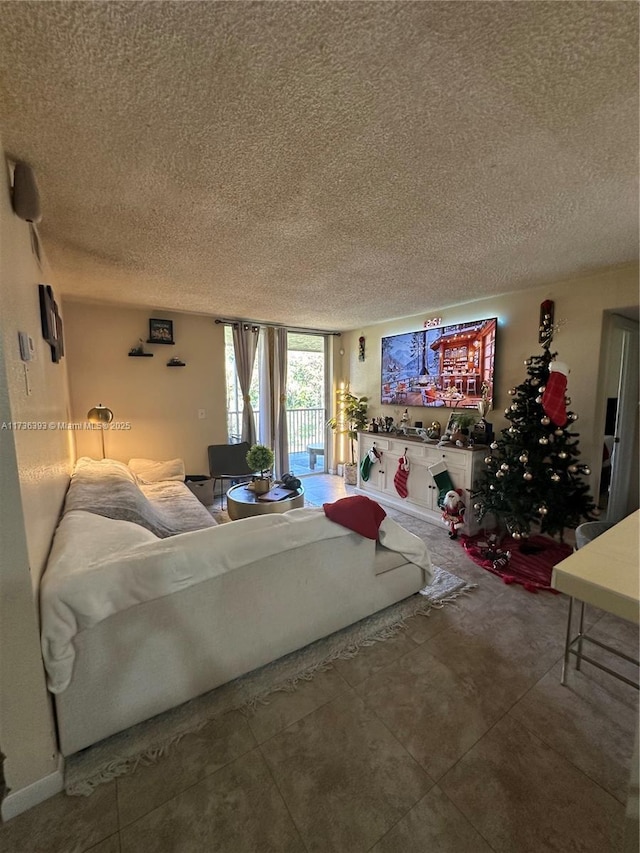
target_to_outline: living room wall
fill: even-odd
[[[342,360],[343,380],[349,380],[352,392],[370,397],[370,416],[391,415],[398,421],[405,407],[380,404],[381,337],[422,329],[425,320],[441,316],[443,326],[480,318],[497,316],[499,320],[496,342],[495,391],[492,411],[487,418],[497,432],[506,425],[504,410],[510,403],[508,389],[522,382],[526,376],[525,359],[541,351],[538,342],[539,306],[544,299],[555,301],[555,320],[562,323],[554,338],[552,350],[569,366],[568,393],[572,400],[571,407],[579,416],[575,429],[579,433],[582,458],[592,466],[591,483],[592,490],[597,487],[602,450],[601,444],[604,422],[604,375],[600,376],[603,318],[604,312],[638,305],[638,264],[627,264],[599,272],[517,292],[451,306],[435,305],[428,312],[354,330],[341,336],[341,345],[346,352]],[[411,423],[418,419],[428,424],[437,419],[444,429],[451,409],[409,408]],[[365,336],[366,354],[364,363],[358,360],[358,340]]]
[[[207,445],[227,442],[224,358],[224,328],[205,316],[65,300],[65,322],[72,418],[74,422],[86,422],[87,411],[100,402],[114,412],[114,424],[104,435],[106,456],[126,463],[132,456],[164,460],[179,457],[184,459],[188,474],[208,473]],[[175,346],[146,344],[151,317],[172,320]],[[99,432],[81,430],[76,433],[77,455],[100,458],[102,452]],[[127,354],[142,338],[145,351],[153,354],[153,358],[133,358]],[[178,356],[186,367],[167,367],[167,360]],[[205,418],[199,418],[199,410],[204,410]]]
[[[71,459],[72,436],[64,429],[10,429],[11,422],[48,424],[68,421],[68,401],[65,362],[54,364],[40,330],[38,283],[44,281],[56,287],[45,261],[41,267],[32,251],[28,224],[14,215],[11,205],[10,172],[5,166],[0,177],[0,410],[1,414],[0,445],[0,623],[0,749],[5,753],[4,776],[10,793],[1,806],[4,819],[25,799],[49,796],[61,783],[52,713],[40,653],[36,587],[43,570],[69,478]],[[32,335],[36,357],[25,366],[19,355],[18,330]]]

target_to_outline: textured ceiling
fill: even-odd
[[[536,2],[266,2],[22,2],[0,3],[0,130],[7,153],[35,167],[44,206],[40,232],[56,273],[57,291],[79,297],[343,330],[532,285],[638,258],[638,7],[636,3]]]

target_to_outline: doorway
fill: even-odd
[[[296,477],[317,473],[325,473],[327,464],[325,455],[327,414],[326,407],[327,363],[327,339],[325,335],[307,333],[289,332],[287,338],[287,418],[290,468]]]
[[[618,313],[609,313],[605,316],[603,353],[604,359],[602,392],[604,413],[602,437],[603,454],[599,493],[597,504],[607,522],[616,523],[639,507],[639,484],[638,479],[639,457],[638,449],[639,385],[639,338],[638,307]]]

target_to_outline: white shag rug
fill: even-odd
[[[434,582],[416,594],[352,625],[177,707],[115,735],[66,759],[65,764],[65,791],[71,795],[90,795],[97,786],[114,778],[134,771],[139,765],[152,763],[163,755],[183,737],[202,728],[215,718],[231,710],[247,709],[267,701],[270,694],[279,691],[294,691],[299,681],[310,681],[317,672],[325,671],[333,660],[352,658],[361,647],[391,638],[405,628],[406,619],[419,614],[427,616],[432,608],[440,608],[475,587],[440,567],[434,567]]]

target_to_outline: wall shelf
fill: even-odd
[[[185,367],[186,365],[186,363],[167,363],[166,367]]]
[[[129,353],[128,356],[131,357],[153,357],[154,353]]]
[[[175,345],[175,341],[167,341],[157,340],[147,339],[146,343],[150,344],[159,345]]]

